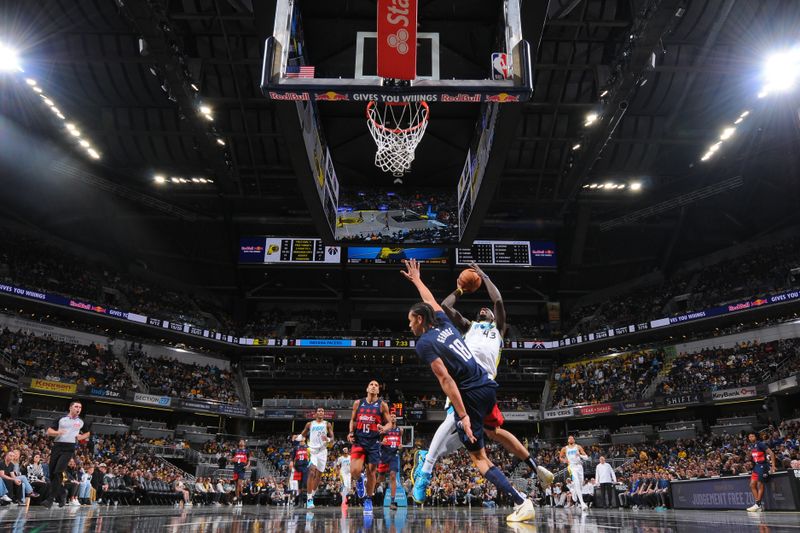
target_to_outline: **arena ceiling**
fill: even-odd
[[[522,118],[481,233],[484,238],[554,238],[558,243],[561,269],[542,289],[552,297],[575,295],[660,268],[668,270],[683,260],[796,223],[799,184],[796,154],[800,148],[796,100],[758,97],[762,61],[773,49],[799,42],[800,4],[793,0],[553,0],[535,63],[535,91],[532,101],[520,107]],[[0,108],[6,139],[2,163],[9,187],[0,200],[5,215],[68,239],[100,244],[109,251],[161,266],[203,286],[245,291],[255,280],[235,269],[237,237],[250,234],[313,235],[314,229],[296,183],[273,104],[258,91],[264,40],[271,31],[271,3],[246,0],[50,0],[27,2],[5,2],[0,10],[0,38],[19,47],[24,68],[92,140],[103,157],[95,162],[83,155],[28,87],[3,79]],[[751,113],[709,161],[700,161],[704,152],[743,111]],[[212,178],[215,183],[155,184],[156,175]],[[454,24],[475,25],[474,12],[453,13]],[[612,182],[626,185],[626,189],[588,187]],[[197,111],[200,104],[210,107],[213,122]],[[591,125],[584,125],[592,112],[599,116]],[[630,191],[633,182],[641,183],[641,191]]]

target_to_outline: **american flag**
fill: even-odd
[[[288,65],[286,68],[286,78],[315,78],[315,66],[296,66]]]

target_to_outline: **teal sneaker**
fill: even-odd
[[[419,450],[415,453],[414,460],[414,467],[412,470],[411,477],[412,483],[415,483],[417,477],[422,470],[421,470],[428,452],[428,450]]]
[[[415,502],[420,505],[424,503],[426,498],[426,492],[432,478],[432,474],[424,472],[420,470],[415,479],[412,493],[412,497]]]

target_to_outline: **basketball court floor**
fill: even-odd
[[[800,513],[770,513],[752,514],[742,511],[647,511],[591,509],[587,512],[559,509],[538,509],[534,522],[522,524],[506,524],[507,509],[458,508],[404,509],[393,511],[377,508],[372,517],[365,516],[360,507],[343,512],[337,508],[319,508],[311,512],[296,508],[246,506],[242,508],[221,507],[196,507],[183,510],[164,506],[120,507],[71,508],[57,509],[7,507],[0,510],[0,531],[71,532],[201,532],[369,533],[434,532],[453,533],[550,532],[646,531],[650,533],[669,532],[740,532],[757,531],[761,533],[800,532]]]

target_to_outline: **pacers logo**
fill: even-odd
[[[404,55],[408,53],[409,49],[408,40],[409,36],[408,31],[404,28],[400,28],[396,34],[392,34],[388,35],[387,40],[387,44],[391,47],[396,49],[399,54]]]

